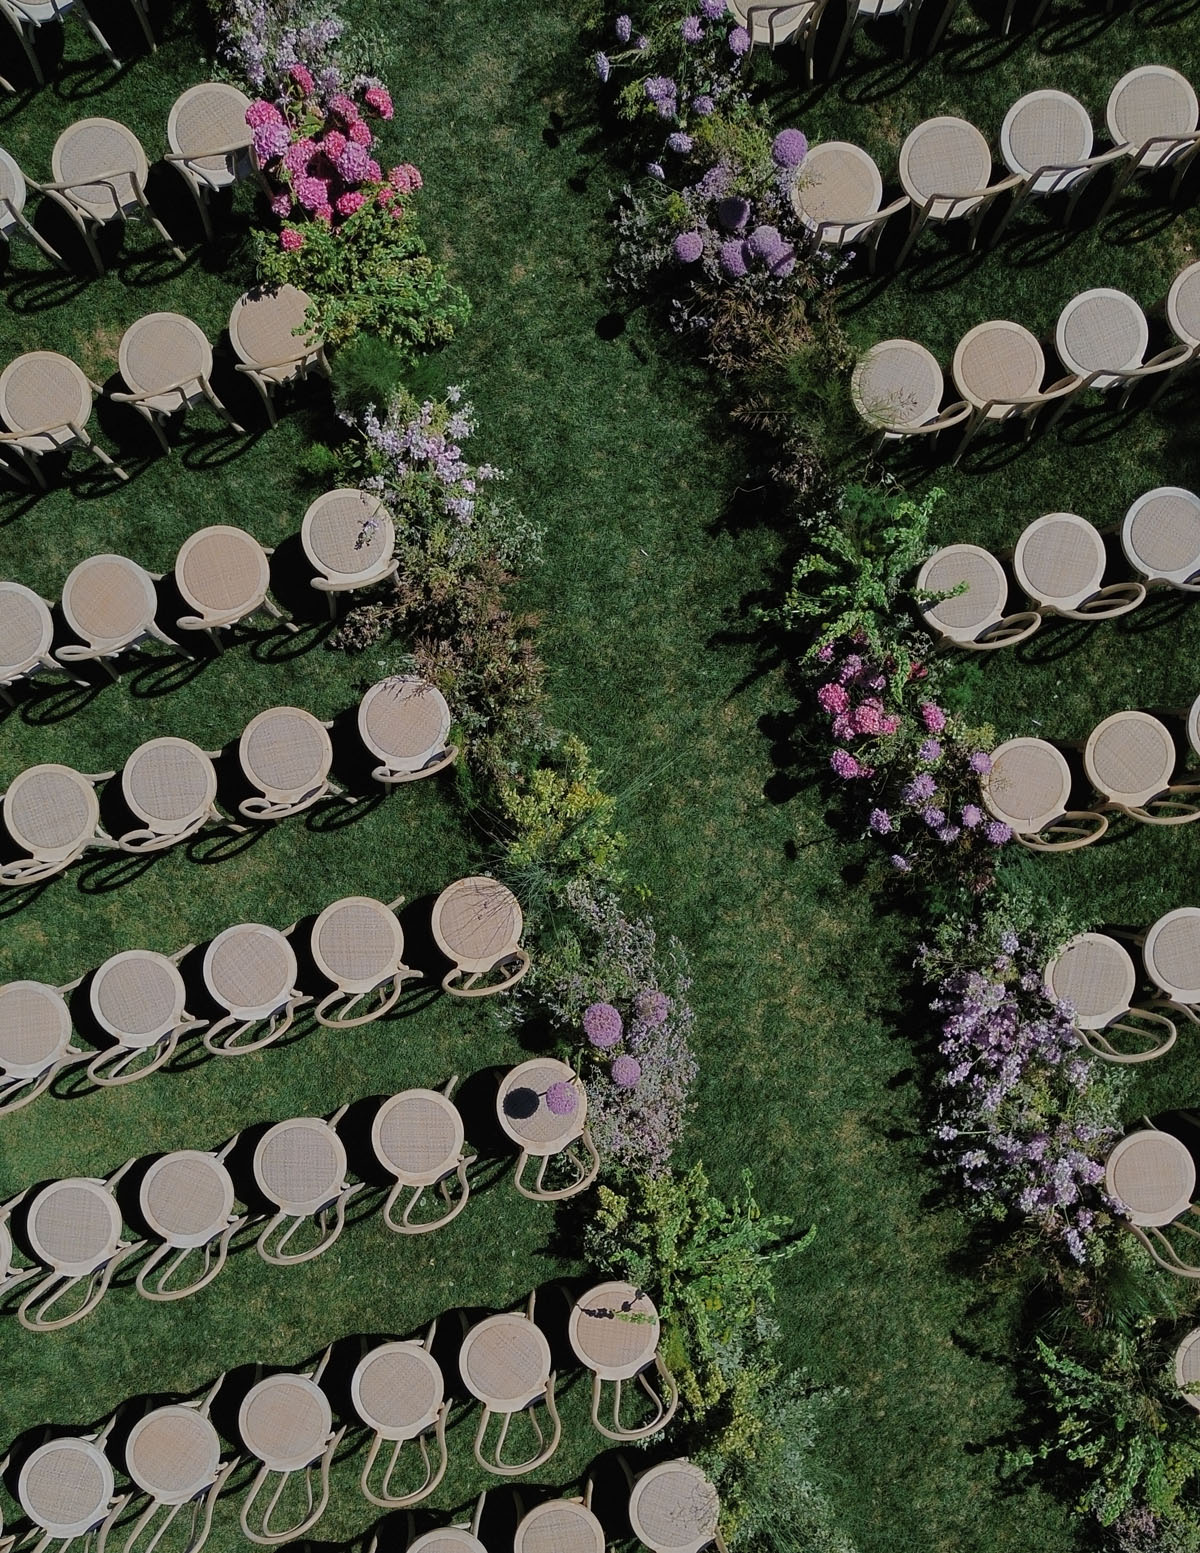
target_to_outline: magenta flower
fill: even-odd
[[[290,78],[306,96],[312,94],[314,90],[314,80],[309,70],[302,63],[294,63],[288,73]]]
[[[280,245],[285,251],[293,252],[301,248],[304,242],[304,234],[294,227],[285,227],[280,234]]]
[[[365,120],[359,119],[349,125],[347,133],[350,140],[364,148],[372,146],[374,138],[369,126]]]
[[[290,143],[283,156],[284,167],[295,177],[307,172],[310,164],[317,151],[316,141],[309,137],[305,137]]]
[[[947,719],[944,711],[934,703],[928,702],[921,704],[920,710],[922,719],[927,730],[933,733],[941,732],[945,728]]]
[[[876,698],[866,698],[851,716],[856,733],[866,735],[877,735],[883,731],[884,717],[882,703]]]
[[[272,103],[262,100],[257,100],[250,105],[245,114],[246,123],[253,129],[269,123],[283,123],[282,115],[277,107]]]
[[[817,693],[818,702],[827,713],[833,715],[846,711],[849,704],[849,698],[845,688],[838,682],[829,682],[820,686]]]
[[[399,164],[391,169],[388,176],[389,181],[392,187],[402,194],[408,194],[420,189],[423,182],[422,177],[418,169],[411,164]]]
[[[340,176],[348,182],[360,182],[366,177],[369,160],[365,149],[350,140],[335,160],[335,166]]]
[[[345,148],[348,142],[348,137],[339,130],[334,129],[327,132],[321,140],[319,150],[334,164]]]
[[[382,86],[373,86],[366,91],[364,99],[367,105],[375,111],[385,120],[389,120],[393,118],[394,111],[392,99],[387,89]]]
[[[336,95],[331,98],[328,105],[330,112],[340,118],[348,125],[352,123],[360,117],[358,107],[350,97],[342,93]]]
[[[328,187],[325,180],[309,176],[298,178],[295,184],[295,194],[300,203],[307,209],[314,212],[328,204]]]
[[[781,131],[775,138],[772,145],[772,157],[777,166],[784,169],[792,169],[797,167],[803,162],[808,150],[808,142],[803,132],[794,128],[788,128]]]
[[[252,138],[254,153],[260,163],[267,163],[284,154],[289,147],[290,139],[288,128],[284,123],[271,121],[260,125],[254,128]]]
[[[374,183],[381,181],[382,177],[382,170],[380,164],[375,159],[368,159],[364,175],[366,181]]]
[[[290,214],[292,202],[288,194],[281,193],[271,198],[271,212],[278,218],[285,218]]]
[[[348,191],[340,196],[335,203],[335,208],[340,215],[345,216],[351,215],[363,205],[365,197],[360,191]]]
[[[700,259],[703,253],[703,238],[699,232],[693,231],[679,234],[675,239],[673,249],[676,259],[685,264],[693,263]]]
[[[610,1070],[613,1083],[620,1088],[634,1088],[641,1078],[641,1067],[636,1058],[628,1055],[622,1055],[614,1061]]]
[[[619,1011],[611,1003],[599,1002],[590,1005],[584,1012],[583,1019],[584,1032],[591,1045],[600,1049],[606,1049],[615,1045],[620,1041],[623,1030],[623,1022]]]
[[[545,1094],[547,1108],[553,1115],[566,1116],[573,1114],[577,1107],[577,1097],[574,1084],[570,1081],[556,1081],[550,1085]]]
[[[817,659],[823,663],[827,663],[831,662],[834,655],[833,647],[831,643],[826,643],[818,650]]]

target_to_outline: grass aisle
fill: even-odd
[[[1039,1553],[1075,1545],[1063,1508],[1039,1493],[1003,1494],[984,1444],[1012,1424],[1010,1311],[980,1306],[957,1215],[930,1202],[907,1035],[898,1030],[893,936],[865,893],[841,877],[846,857],[810,788],[784,806],[771,801],[771,745],[760,724],[788,703],[777,676],[756,676],[754,643],[738,642],[740,603],[772,567],[780,541],[743,496],[728,523],[741,473],[702,373],[670,364],[636,319],[618,339],[601,339],[610,172],[593,125],[576,122],[581,51],[571,8],[513,0],[502,12],[472,1],[370,16],[386,33],[379,64],[397,99],[391,145],[423,168],[427,230],[473,298],[475,318],[433,370],[467,386],[481,413],[476,449],[511,471],[510,493],[547,531],[547,561],[523,592],[540,617],[556,719],[588,740],[622,802],[631,880],[645,884],[658,927],[681,937],[694,962],[701,1081],[685,1152],[700,1156],[726,1192],[750,1164],[764,1205],[820,1226],[814,1247],[782,1270],[780,1316],[792,1362],[849,1391],[821,1447],[842,1521],[865,1553]],[[181,1306],[154,1310],[119,1288],[88,1322],[58,1337],[31,1337],[6,1320],[1,1336],[0,1443],[43,1421],[87,1421],[138,1390],[189,1387],[251,1357],[291,1363],[345,1332],[408,1331],[451,1304],[505,1304],[555,1270],[544,1251],[549,1219],[501,1184],[434,1241],[399,1244],[374,1222],[352,1226],[334,1251],[306,1268],[277,1272],[242,1254],[210,1289]],[[178,947],[243,916],[284,924],[342,893],[428,893],[479,860],[439,793],[403,791],[352,828],[322,833],[292,819],[238,858],[207,868],[175,854],[114,893],[88,894],[77,871],[2,925],[0,975],[66,980],[122,946]],[[214,1144],[235,1128],[514,1059],[484,1011],[440,1004],[342,1039],[321,1031],[289,1049],[72,1102],[46,1099],[7,1123],[0,1139],[0,1192],[53,1175],[108,1170],[136,1151]],[[295,414],[227,465],[199,469],[188,456],[152,463],[126,489],[89,498],[62,489],[30,510],[0,510],[0,572],[53,592],[74,562],[100,548],[122,550],[161,570],[188,531],[221,517],[276,543],[295,530],[311,493],[295,466],[309,427]],[[255,710],[291,699],[329,716],[383,672],[381,652],[350,660],[317,649],[287,664],[262,663],[241,647],[168,696],[137,695],[130,675],[64,722],[4,719],[2,782],[32,760],[68,759],[87,770],[117,764],[142,737],[176,731],[206,744],[234,734]],[[42,312],[0,303],[2,349],[64,348],[107,377],[122,326],[151,307],[188,311],[215,337],[240,286],[236,254],[226,270],[131,267]],[[42,176],[57,130],[85,112],[124,117],[156,152],[172,96],[202,73],[194,43],[180,21],[169,44],[106,90],[72,102],[49,90],[18,111],[0,108],[0,142]],[[360,1462],[341,1467],[321,1539],[342,1543],[370,1520],[352,1485]],[[588,1459],[580,1387],[574,1388],[568,1444],[542,1481],[562,1483]],[[433,1502],[448,1509],[471,1491],[475,1476],[455,1472]],[[209,1546],[221,1552],[242,1545],[226,1505]],[[469,1453],[468,1428],[451,1433],[452,1455]],[[132,230],[125,251],[145,255],[149,240]]]

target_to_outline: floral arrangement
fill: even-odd
[[[217,54],[219,61],[257,93],[270,95],[283,89],[290,71],[297,65],[305,67],[315,78],[318,88],[326,94],[378,84],[373,77],[355,71],[362,44],[355,45],[343,19],[323,0],[210,0],[217,28]]]
[[[1090,1056],[1073,1024],[1073,1008],[1056,1000],[1043,983],[1047,949],[1041,939],[1005,929],[991,955],[986,934],[971,945],[990,954],[985,964],[957,967],[941,978],[931,1005],[940,1021],[936,1157],[974,1209],[997,1218],[1024,1220],[1079,1265],[1097,1255],[1098,1237],[1122,1212],[1103,1190],[1105,1157],[1120,1135],[1115,1071]]]

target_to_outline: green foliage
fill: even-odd
[[[796,562],[783,603],[769,617],[792,629],[815,633],[804,654],[811,661],[822,647],[842,639],[861,637],[874,656],[894,659],[898,672],[893,683],[905,684],[912,656],[898,629],[914,571],[930,553],[929,527],[934,506],[944,492],[934,487],[919,501],[861,485],[847,486],[835,511],[823,513],[805,542],[812,548]]]
[[[497,794],[507,838],[504,844],[504,871],[526,886],[523,894],[559,900],[567,884],[574,880],[613,884],[620,882],[619,861],[626,839],[615,827],[616,801],[600,787],[600,774],[594,767],[585,744],[569,734],[545,751],[533,771],[499,780]]]
[[[1180,1401],[1161,1346],[1152,1340],[1151,1324],[1145,1320],[1133,1335],[1110,1333],[1098,1344],[1076,1356],[1055,1348],[1037,1338],[1037,1367],[1046,1407],[1055,1427],[1035,1448],[1009,1453],[1008,1466],[1018,1468],[1057,1458],[1072,1465],[1084,1479],[1078,1503],[1108,1528],[1135,1506],[1142,1505],[1164,1520],[1180,1519],[1188,1512],[1180,1497],[1200,1486],[1200,1445],[1193,1411]]]
[[[357,419],[371,406],[387,405],[400,382],[406,363],[405,355],[387,340],[372,333],[360,333],[351,338],[335,355],[332,362],[332,390],[335,406],[341,414]]]
[[[466,295],[429,256],[408,210],[398,219],[391,214],[398,206],[385,207],[370,199],[335,230],[315,221],[303,224],[304,245],[291,253],[281,247],[275,233],[258,233],[256,243],[259,280],[266,285],[294,284],[313,297],[308,321],[333,348],[364,332],[388,341],[404,360],[445,343],[467,320],[470,310]]]

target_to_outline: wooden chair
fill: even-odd
[[[830,67],[830,77],[836,76],[852,34],[858,26],[882,19],[902,21],[904,29],[902,59],[906,61],[911,57],[914,34],[925,0],[848,0],[845,24]],[[941,13],[929,43],[929,53],[935,51],[949,25],[959,0],[941,0]]]
[[[314,963],[335,989],[319,1001],[313,1013],[317,1023],[333,1029],[352,1029],[379,1018],[397,1003],[404,981],[420,975],[403,963],[404,941],[402,928],[394,913],[404,899],[403,895],[387,904],[365,897],[347,897],[325,908],[314,923],[310,943]],[[352,1015],[348,1012],[376,991],[379,999],[365,1012]]]
[[[25,1296],[16,1311],[21,1325],[32,1332],[58,1330],[81,1320],[99,1305],[118,1267],[146,1244],[123,1240],[121,1216],[114,1189],[135,1161],[130,1160],[107,1178],[72,1178],[56,1181],[38,1191],[31,1201],[26,1218],[26,1233],[36,1259],[49,1270]],[[51,1316],[69,1294],[82,1288],[82,1299],[64,1316]]]
[[[373,1435],[359,1483],[364,1497],[372,1504],[392,1510],[419,1503],[434,1492],[444,1477],[448,1462],[445,1429],[449,1409],[442,1373],[431,1352],[438,1322],[433,1322],[422,1340],[386,1343],[365,1352],[353,1375],[350,1390],[353,1407]],[[406,1444],[416,1441],[424,1471],[418,1486],[403,1491],[392,1483]],[[385,1443],[393,1447],[378,1487],[371,1487],[372,1471]],[[437,1461],[431,1459],[427,1436],[432,1432]]]
[[[211,1283],[224,1266],[232,1237],[249,1219],[233,1211],[235,1188],[224,1162],[233,1146],[232,1142],[217,1154],[185,1149],[157,1159],[140,1184],[140,1202],[143,1219],[162,1242],[139,1269],[135,1283],[138,1292],[150,1301],[167,1302],[186,1297]],[[202,1268],[184,1285],[173,1284],[174,1278],[195,1253],[201,1253]],[[147,1280],[162,1265],[162,1269],[152,1287]]]
[[[454,1074],[440,1093],[426,1089],[410,1089],[391,1097],[379,1108],[371,1125],[371,1144],[377,1158],[396,1181],[384,1204],[383,1216],[388,1228],[400,1234],[426,1233],[444,1227],[462,1211],[470,1197],[467,1170],[477,1156],[463,1153],[465,1135],[462,1118],[450,1098],[459,1077]],[[447,1208],[438,1218],[414,1223],[411,1218],[423,1195],[432,1187],[437,1187]],[[410,1197],[399,1220],[395,1216],[396,1205],[404,1192]],[[458,1183],[458,1199],[452,1198],[448,1183],[455,1178]]]
[[[71,1045],[72,1023],[64,994],[70,990],[24,979],[0,986],[0,1116],[23,1108],[48,1089],[59,1072],[75,1062],[90,1059],[92,1052]]]
[[[1042,616],[1055,615],[1079,621],[1110,619],[1129,612],[1144,601],[1147,589],[1139,582],[1123,582],[1102,586],[1106,560],[1104,543],[1096,528],[1074,513],[1054,513],[1038,518],[1023,531],[1013,553],[1013,570],[1032,607]]]
[[[51,158],[54,181],[44,187],[60,194],[80,215],[89,252],[98,275],[104,275],[104,264],[93,234],[110,222],[137,219],[151,226],[182,263],[187,256],[173,240],[147,201],[145,187],[149,174],[148,158],[139,140],[123,123],[105,118],[86,118],[66,128],[56,141]]]
[[[664,1429],[676,1412],[679,1400],[678,1385],[659,1354],[660,1325],[657,1309],[649,1296],[629,1283],[614,1281],[601,1284],[574,1300],[568,1293],[569,1316],[568,1337],[577,1358],[592,1374],[592,1422],[597,1431],[608,1439],[625,1442],[644,1439]],[[635,1379],[654,1409],[650,1419],[633,1426],[621,1422],[624,1384]],[[611,1424],[601,1420],[600,1411],[605,1383],[612,1384]],[[661,1391],[655,1388],[646,1377],[653,1370],[661,1382]]]
[[[785,42],[804,46],[806,78],[812,82],[814,74],[813,56],[819,25],[830,0],[794,0],[790,3],[757,3],[753,0],[728,0],[729,10],[750,36],[751,47],[766,46],[773,50]]]
[[[0,148],[0,235],[10,244],[18,235],[35,246],[61,268],[67,268],[61,254],[37,231],[25,212],[28,190],[32,188],[65,210],[78,227],[79,222],[70,206],[56,194],[47,193],[37,184],[27,178],[11,155]],[[2,0],[0,0],[0,20],[6,15]]]
[[[94,974],[89,991],[89,1004],[93,1018],[114,1044],[93,1055],[87,1065],[88,1078],[101,1088],[121,1086],[143,1078],[164,1066],[174,1053],[182,1036],[206,1024],[185,1011],[186,988],[177,965],[195,946],[189,944],[170,957],[148,950],[128,950],[109,957]]]
[[[346,1431],[345,1427],[333,1429],[331,1405],[318,1384],[330,1357],[328,1349],[311,1372],[299,1374],[275,1374],[260,1381],[245,1395],[239,1413],[238,1428],[247,1450],[261,1463],[241,1506],[240,1523],[243,1535],[258,1545],[276,1545],[304,1535],[319,1521],[329,1498],[329,1474],[333,1456]],[[280,1529],[271,1523],[291,1477],[303,1473],[304,1510],[293,1523]],[[262,1512],[251,1526],[251,1514],[258,1497],[273,1476],[279,1479]],[[314,1495],[314,1471],[319,1491]]]
[[[552,1458],[561,1437],[561,1424],[555,1400],[555,1377],[548,1341],[534,1323],[536,1292],[530,1294],[524,1315],[505,1314],[489,1317],[465,1331],[460,1357],[460,1369],[465,1386],[484,1405],[474,1442],[474,1458],[483,1469],[500,1476],[514,1477],[536,1470]],[[525,1413],[538,1443],[531,1457],[519,1462],[505,1462],[503,1452],[513,1418],[519,1413]],[[489,1454],[483,1451],[492,1416],[502,1419],[498,1437]],[[538,1419],[538,1410],[544,1405],[552,1424],[548,1439]]]
[[[258,172],[251,149],[252,135],[244,117],[251,100],[234,85],[222,82],[204,82],[187,89],[173,104],[168,119],[166,134],[170,150],[165,160],[177,169],[195,200],[207,241],[212,242],[214,235],[209,205],[213,195]]]
[[[988,551],[973,545],[951,545],[938,551],[924,563],[917,577],[916,594],[922,619],[939,643],[970,651],[994,651],[1027,640],[1042,625],[1042,617],[1036,610],[1004,615],[1010,585],[1000,562]]]
[[[1122,944],[1108,934],[1089,932],[1075,935],[1048,963],[1044,972],[1046,986],[1056,1000],[1070,1004],[1074,1010],[1073,1023],[1085,1046],[1103,1060],[1125,1065],[1138,1064],[1164,1055],[1175,1044],[1177,1032],[1174,1022],[1153,1007],[1133,1005],[1138,979],[1130,955]]]
[[[327,1121],[318,1117],[295,1118],[276,1124],[258,1141],[253,1160],[253,1173],[261,1192],[279,1208],[267,1222],[256,1242],[258,1252],[270,1265],[287,1266],[313,1259],[328,1249],[343,1232],[347,1203],[364,1185],[345,1181],[348,1157],[335,1128],[348,1109],[344,1105]],[[319,1237],[316,1244],[299,1253],[284,1250],[305,1220],[313,1219]]]

